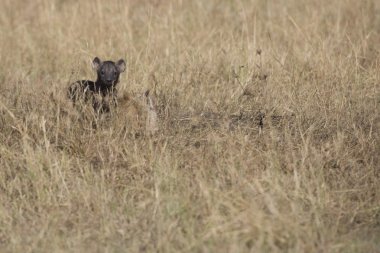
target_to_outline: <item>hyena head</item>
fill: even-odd
[[[102,61],[97,57],[95,57],[93,61],[93,67],[97,72],[97,77],[98,75],[97,82],[99,82],[100,81],[102,85],[109,87],[113,86],[117,84],[119,80],[120,73],[124,72],[126,68],[126,64],[124,60],[122,59],[121,59],[115,63],[116,62],[110,61]]]

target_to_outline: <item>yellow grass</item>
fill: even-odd
[[[380,252],[380,107],[380,2],[375,0],[300,0],[278,1],[252,0],[105,1],[75,0],[1,0],[0,6],[0,252],[344,252]],[[93,122],[100,119],[75,111],[65,97],[70,83],[80,79],[95,79],[90,62],[96,56],[110,60],[127,59],[127,71],[121,75],[120,93],[142,93],[149,88],[156,95],[161,129],[156,135],[130,134],[122,118],[104,118],[97,129],[93,130]]]

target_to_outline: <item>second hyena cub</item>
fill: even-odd
[[[120,74],[125,71],[126,67],[126,62],[122,59],[116,62],[110,61],[102,61],[97,57],[95,57],[92,63],[94,68],[97,73],[97,81],[83,80],[77,81],[70,86],[68,92],[68,96],[75,104],[78,100],[82,99],[86,102],[91,102],[93,107],[96,112],[108,112],[109,110],[110,103],[116,102],[117,95],[117,91],[116,86],[118,83]]]
[[[149,90],[144,93],[136,96],[132,96],[131,94],[125,93],[117,100],[117,106],[113,112],[115,121],[120,123],[127,128],[129,132],[135,132],[133,133],[144,132],[150,134],[155,134],[159,129],[158,111],[156,103],[155,96],[150,94]]]

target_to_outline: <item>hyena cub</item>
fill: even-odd
[[[155,97],[147,91],[143,95],[137,96],[133,96],[127,93],[124,94],[120,97],[118,97],[116,86],[119,81],[120,74],[125,71],[126,67],[125,61],[121,58],[118,62],[108,61],[103,62],[96,56],[93,61],[93,67],[97,72],[97,81],[83,80],[77,81],[69,86],[68,95],[74,104],[80,100],[91,103],[96,113],[108,113],[112,119],[109,123],[117,125],[119,122],[129,130],[136,132],[145,131],[152,134],[158,131],[158,117]]]
[[[102,61],[97,57],[95,57],[92,63],[94,68],[97,73],[97,81],[83,80],[77,81],[70,86],[68,92],[68,96],[75,104],[78,100],[82,99],[86,102],[90,101],[93,107],[96,112],[108,112],[110,109],[110,105],[116,103],[117,93],[116,85],[118,84],[120,74],[125,71],[126,67],[126,62],[122,59],[116,62],[110,61]]]

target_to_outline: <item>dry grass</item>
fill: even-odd
[[[252,0],[223,1],[211,0],[145,1],[1,0],[0,5],[0,88],[0,252],[376,252],[380,252],[380,117],[380,57],[380,3],[374,0],[300,0],[278,1]],[[162,129],[156,136],[128,134],[122,118],[105,119],[96,131],[92,127],[93,117],[85,117],[72,109],[65,97],[68,84],[78,79],[94,77],[90,64],[94,56],[116,60],[122,57],[127,60],[127,72],[121,75],[120,92],[138,93],[150,88],[157,94]]]

